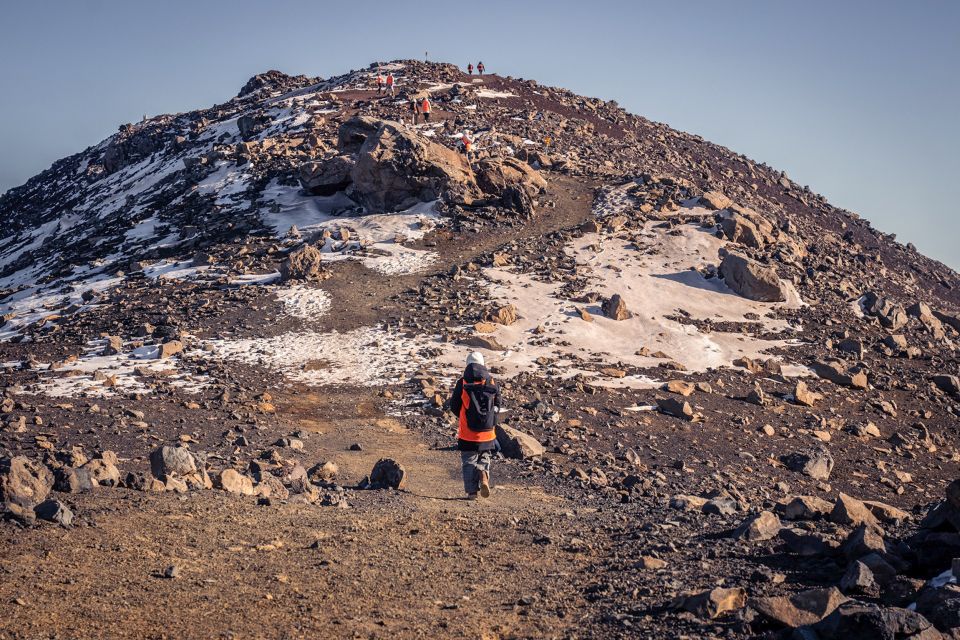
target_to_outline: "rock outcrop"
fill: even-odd
[[[786,290],[775,269],[769,266],[763,265],[743,255],[729,251],[723,258],[719,271],[725,282],[731,289],[740,295],[749,299],[764,302],[781,302],[786,300]]]

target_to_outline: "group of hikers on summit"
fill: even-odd
[[[425,125],[430,122],[433,109],[430,97],[424,93],[415,94],[410,98],[408,106],[412,123],[415,127],[419,124],[421,119]],[[392,97],[396,95],[395,90],[397,83],[396,77],[390,71],[385,76],[379,67],[375,78],[377,95],[387,94]],[[469,131],[462,131],[459,143],[459,147],[469,161],[474,158],[474,140]],[[476,69],[479,75],[483,74],[485,70],[483,62],[477,62]],[[474,66],[471,62],[467,67],[468,74],[473,75]]]

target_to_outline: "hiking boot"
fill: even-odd
[[[487,498],[490,496],[489,475],[487,471],[480,471],[480,495],[485,498]]]

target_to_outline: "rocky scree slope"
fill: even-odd
[[[253,77],[235,98],[216,107],[122,126],[116,134],[0,196],[0,352],[5,366],[0,484],[5,513],[17,522],[73,522],[67,504],[46,498],[112,485],[150,492],[218,490],[275,500],[344,505],[350,500],[335,471],[275,406],[264,379],[285,394],[306,388],[373,396],[428,438],[449,439],[442,398],[467,349],[482,349],[511,396],[517,474],[555,480],[555,490],[582,504],[602,506],[593,540],[568,545],[599,554],[594,582],[584,587],[599,636],[661,625],[742,637],[801,628],[829,639],[864,624],[873,632],[933,638],[959,626],[940,609],[957,599],[945,573],[957,544],[954,485],[960,407],[956,348],[960,323],[957,274],[763,164],[595,99],[505,76],[469,77],[450,65],[401,60],[380,65],[398,76],[397,99],[377,95],[370,85],[376,65],[327,80],[270,72]],[[434,103],[433,121],[412,126],[408,100],[427,97]],[[727,584],[709,588],[693,568],[713,562]],[[477,157],[467,160],[457,146],[464,132],[476,141]],[[226,428],[180,428],[200,415]],[[765,553],[783,558],[780,571],[752,560]],[[903,607],[922,601],[915,616]]]

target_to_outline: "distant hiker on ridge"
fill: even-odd
[[[473,75],[474,67],[472,63],[468,63],[468,68],[467,66],[468,73],[469,75]]]
[[[412,119],[413,125],[417,125],[420,112],[420,105],[419,101],[415,98],[413,98],[410,103],[410,109],[412,113]]]
[[[463,147],[464,152],[468,162],[470,162],[472,156],[473,148],[473,141],[468,132],[466,130],[461,137],[461,143]]]
[[[378,71],[377,78],[376,76],[377,93],[380,94],[382,93],[384,88],[385,80],[384,76]]]
[[[431,109],[431,104],[428,98],[424,97],[421,103],[421,111],[423,115],[424,122],[428,123],[430,119]]]
[[[479,61],[477,65],[477,69],[478,75],[483,75],[485,68],[485,67],[482,61]]]
[[[475,500],[478,494],[485,498],[490,496],[490,471],[493,452],[497,449],[496,431],[497,413],[500,403],[500,391],[484,364],[483,354],[473,351],[468,355],[463,375],[456,385],[449,400],[450,409],[458,418],[458,448],[461,454],[463,481],[468,500]]]
[[[395,79],[392,72],[386,77],[386,83],[387,89],[392,97],[394,94],[394,89]]]

